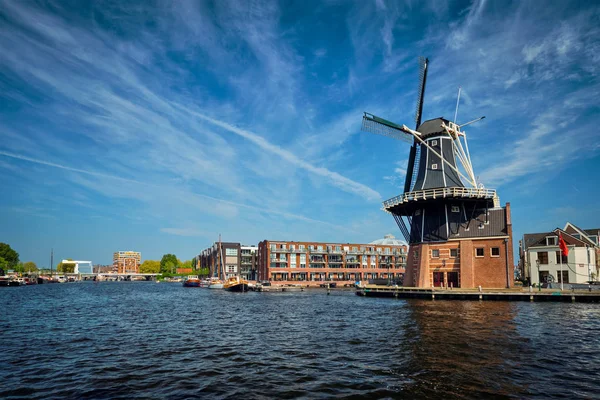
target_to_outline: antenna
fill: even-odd
[[[459,86],[458,90],[458,94],[457,99],[456,108],[453,122],[456,123],[458,110],[459,106],[461,91],[461,87]]]

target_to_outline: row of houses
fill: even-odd
[[[229,242],[216,242],[196,256],[196,266],[210,269],[210,275],[225,279],[232,276],[240,276],[249,280],[315,284],[326,281],[333,281],[343,283],[352,283],[358,280],[377,279],[388,279],[401,280],[405,272],[408,249],[407,244],[391,235],[387,235],[383,238],[366,244],[349,243],[311,242],[268,240],[261,241],[258,246]]]
[[[535,285],[555,282],[570,283],[585,283],[598,280],[599,272],[599,267],[597,262],[600,258],[600,228],[592,229],[581,229],[568,221],[563,229],[557,228],[548,232],[525,234],[520,242],[520,253],[519,272],[530,284]],[[559,245],[559,234],[566,243],[568,250],[568,255],[564,256],[561,252]]]

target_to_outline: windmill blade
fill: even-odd
[[[385,136],[404,141],[409,143],[413,143],[413,137],[411,134],[404,132],[403,127],[386,120],[365,112],[363,118],[361,130],[372,133]]]
[[[416,125],[415,130],[417,130],[421,124],[423,107],[424,97],[426,86],[429,59],[423,57],[419,57],[419,78],[418,97],[416,105],[415,116],[415,121]]]

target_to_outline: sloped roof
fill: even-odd
[[[580,228],[569,222],[568,221],[565,225],[564,231],[568,233],[578,233],[581,237],[581,239],[589,245],[591,245],[596,246],[597,244],[589,238],[586,236],[589,234]],[[570,231],[574,231],[575,232],[570,232]]]
[[[543,247],[547,246],[546,243],[545,238],[549,236],[553,237],[557,237],[559,233],[562,233],[563,240],[565,241],[567,245],[584,246],[587,244],[584,241],[576,238],[567,232],[557,227],[555,230],[548,232],[544,233],[526,234],[524,236],[525,243],[524,244],[524,249],[526,250],[531,247],[536,247],[540,246]],[[554,246],[558,246],[558,242],[557,244]]]

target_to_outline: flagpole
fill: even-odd
[[[562,257],[563,259],[562,249],[560,252],[560,273],[561,291],[565,290],[564,289],[563,282],[562,265]]]

